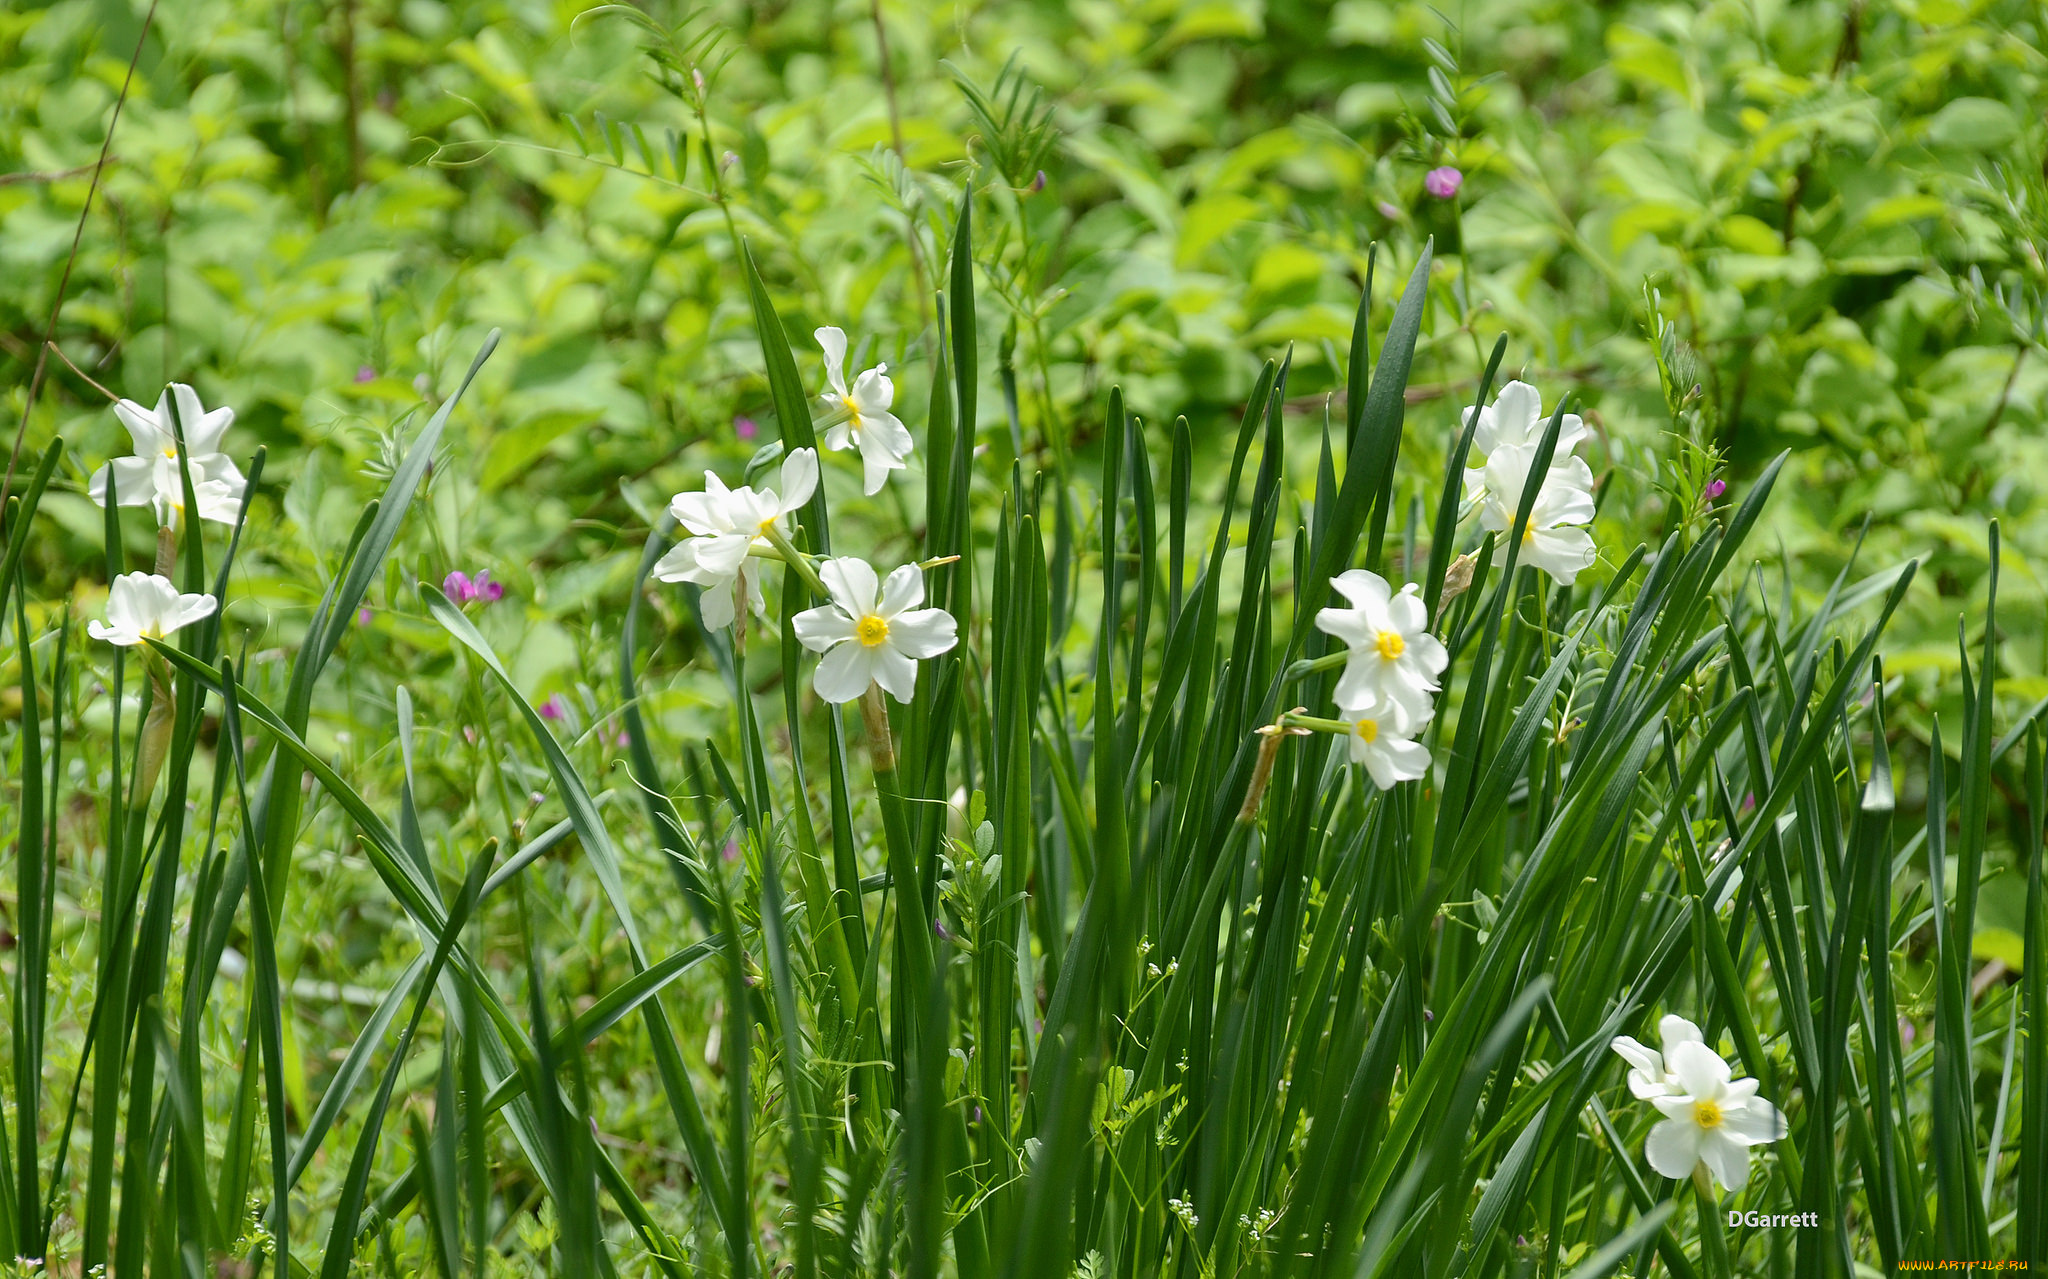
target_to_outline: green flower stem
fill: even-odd
[[[762,534],[779,554],[774,556],[793,567],[812,592],[821,597],[827,597],[828,593],[818,573],[813,559],[797,549],[773,521],[762,526]]]
[[[1350,722],[1306,715],[1298,712],[1285,712],[1278,717],[1277,726],[1286,729],[1300,729],[1348,736],[1354,729]]]
[[[1295,683],[1316,673],[1341,669],[1349,659],[1349,651],[1347,647],[1314,659],[1300,659],[1291,664],[1286,671],[1283,682],[1287,684]]]

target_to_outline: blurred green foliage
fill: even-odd
[[[1026,445],[1087,445],[1100,389],[1116,382],[1141,415],[1193,409],[1198,437],[1212,437],[1251,383],[1250,349],[1293,348],[1297,392],[1332,388],[1368,243],[1403,261],[1434,235],[1441,264],[1416,395],[1464,387],[1477,373],[1479,331],[1510,333],[1510,371],[1583,398],[1600,430],[1612,547],[1659,524],[1669,421],[1646,343],[1652,304],[1669,318],[1700,394],[1692,433],[1743,471],[1793,447],[1800,499],[1773,512],[1799,590],[1829,581],[1868,514],[1875,562],[1927,554],[1934,568],[1911,602],[1909,668],[1953,671],[1952,621],[1985,573],[1984,516],[2006,516],[2013,585],[2040,598],[2042,433],[2044,292],[2040,13],[2025,3],[1627,5],[1304,3],[881,5],[798,3],[627,15],[564,4],[219,2],[157,9],[55,329],[65,355],[114,393],[150,400],[166,379],[191,379],[272,449],[270,490],[298,539],[245,562],[276,616],[239,618],[259,647],[299,609],[408,416],[446,388],[485,328],[509,333],[441,476],[440,524],[409,566],[425,576],[486,560],[558,627],[615,611],[646,515],[705,464],[743,459],[738,417],[775,432],[735,261],[734,235],[749,242],[799,329],[836,322],[907,373],[901,402],[917,406],[943,216],[970,175],[991,191],[984,261],[1005,313],[983,329],[1016,358]],[[10,418],[16,422],[143,7],[77,0],[0,16],[0,335]],[[74,440],[71,482],[120,443],[101,394],[53,360],[26,441]],[[987,87],[1014,54],[1013,76],[1046,106],[1043,190],[955,83]],[[978,428],[997,455],[1011,451],[1000,398],[985,396]],[[1421,175],[1441,163],[1467,174],[1455,200],[1426,195]],[[2048,694],[2040,654],[2020,648],[2015,693]],[[77,496],[51,505],[81,539],[96,537],[96,517]],[[66,575],[83,543],[39,547],[44,578]],[[1418,478],[1454,415],[1426,413]],[[529,661],[543,685],[571,647]]]

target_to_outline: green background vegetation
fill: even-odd
[[[1511,374],[1576,398],[1593,428],[1603,582],[1637,544],[1708,531],[1702,486],[1721,474],[1738,498],[1781,450],[1790,456],[1723,589],[1793,631],[1847,574],[1853,647],[1900,563],[1920,561],[1886,629],[1886,720],[1902,812],[1921,818],[1934,756],[1982,788],[1962,811],[1990,829],[1974,937],[1941,943],[1999,996],[2023,963],[2029,850],[2023,748],[1971,765],[1958,632],[1981,655],[1996,517],[2004,636],[1985,731],[2005,735],[2048,696],[2048,461],[2042,12],[2028,3],[1715,4],[1399,3],[761,4],[650,12],[655,25],[563,4],[165,0],[156,8],[71,0],[0,12],[0,425],[22,424],[13,492],[59,434],[67,445],[20,562],[29,629],[43,636],[73,618],[64,806],[57,808],[45,1152],[96,988],[112,663],[74,628],[104,597],[103,515],[84,495],[85,475],[127,443],[98,386],[148,403],[173,378],[238,411],[232,451],[269,450],[219,635],[248,689],[276,707],[355,526],[492,328],[504,339],[451,416],[423,489],[311,705],[305,740],[382,813],[400,803],[400,684],[416,721],[411,801],[449,900],[482,841],[561,819],[556,783],[505,699],[412,587],[487,568],[508,596],[470,616],[532,706],[546,704],[622,847],[625,878],[657,956],[701,939],[623,764],[618,632],[662,505],[712,467],[734,482],[758,446],[781,435],[738,242],[752,250],[808,386],[818,383],[811,328],[834,323],[897,376],[898,406],[928,463],[938,313],[962,186],[974,180],[980,378],[968,520],[985,560],[1009,527],[1012,463],[1085,497],[1103,468],[1109,388],[1144,425],[1163,494],[1171,422],[1186,416],[1201,548],[1263,360],[1291,353],[1273,601],[1292,601],[1289,529],[1313,501],[1325,404],[1341,423],[1367,248],[1378,243],[1369,351],[1378,354],[1409,267],[1434,243],[1391,495],[1392,578],[1422,577],[1442,472],[1497,335]],[[363,855],[347,812],[315,787],[292,843],[290,892],[276,927],[283,1084],[295,1137],[421,943]],[[600,889],[569,841],[535,866],[523,908],[494,897],[472,946],[523,1015],[529,943],[544,938],[548,1017],[579,1014],[632,971]],[[578,1076],[615,1159],[696,1265],[728,1264],[664,1102],[648,1040],[634,1021],[592,1043]],[[640,707],[673,789],[687,795],[682,746],[740,741],[720,665],[679,592],[656,586],[643,602]],[[929,548],[924,467],[871,501],[833,458],[825,482],[838,541],[893,564]],[[1062,729],[1084,740],[1101,571],[1099,502],[1077,500],[1054,566],[1075,575]],[[1899,869],[1899,1015],[1928,1039],[1942,968],[1919,847]],[[714,963],[677,980],[665,997],[691,1069],[708,1082],[732,1073],[729,988]],[[500,1126],[490,1130],[494,1235],[508,1254],[544,1254],[562,1226]],[[295,1209],[310,1256],[343,1187],[367,1086],[309,1165]],[[438,1054],[416,1052],[398,1083],[372,1194],[412,1160],[404,1116],[432,1116]],[[204,1018],[208,1114],[226,1114],[244,1061],[239,993]],[[768,1150],[784,1110],[773,1018],[756,998],[754,1130]],[[1559,1232],[1542,1274],[1564,1273],[1621,1229],[1595,1212]],[[390,1267],[424,1265],[423,1225],[410,1216],[385,1233]],[[767,1150],[759,1222],[773,1234],[788,1182]],[[2001,1097],[1999,1036],[1979,1048],[1981,1110]],[[154,532],[138,510],[122,525],[131,566],[148,562]],[[1466,174],[1455,201],[1427,195],[1422,174],[1444,164]],[[758,923],[760,864],[743,858],[739,910]],[[1860,787],[1870,744],[1859,737],[1833,778]],[[1994,1176],[2006,1251],[2018,1192]],[[757,639],[761,706],[783,696]],[[140,42],[104,171],[93,169]],[[1222,1272],[1277,1262],[1235,1243]],[[46,331],[75,369],[52,357],[29,407]],[[10,654],[8,714],[21,717],[19,653]],[[79,1222],[63,1217],[59,1251],[77,1257]],[[1222,612],[1239,619],[1233,559]]]

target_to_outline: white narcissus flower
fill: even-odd
[[[670,512],[690,535],[655,564],[654,575],[664,582],[691,582],[703,588],[700,603],[704,624],[715,631],[735,621],[735,590],[747,594],[755,608],[765,607],[757,592],[751,591],[744,570],[751,549],[771,544],[764,534],[772,526],[786,536],[791,530],[788,516],[809,501],[816,488],[818,469],[815,449],[796,449],[784,459],[780,476],[781,489],[727,488],[714,472],[705,472],[705,491],[677,494],[671,501]]]
[[[106,622],[89,621],[87,630],[91,637],[124,647],[137,645],[148,639],[162,639],[187,625],[212,615],[219,605],[215,597],[205,594],[181,594],[167,578],[156,574],[130,573],[118,576],[110,586]]]
[[[1593,564],[1598,555],[1591,535],[1585,527],[1595,516],[1591,471],[1582,459],[1573,458],[1549,471],[1531,507],[1518,562],[1545,571],[1562,585],[1571,586],[1577,574]],[[1496,450],[1485,465],[1486,487],[1480,502],[1482,527],[1500,533],[1512,531],[1522,492],[1533,458],[1534,446],[1507,445]]]
[[[1511,381],[1502,388],[1493,405],[1479,409],[1475,426],[1472,409],[1466,409],[1463,422],[1473,426],[1473,448],[1483,461],[1465,471],[1465,498],[1478,506],[1483,528],[1504,534],[1512,529],[1528,477],[1547,425],[1538,390],[1525,382]],[[1571,455],[1587,434],[1582,418],[1572,413],[1562,417],[1552,460],[1534,502],[1520,552],[1520,562],[1544,570],[1566,586],[1597,558],[1592,538],[1582,526],[1593,520],[1592,473],[1584,460]]]
[[[1431,696],[1439,688],[1437,678],[1449,661],[1443,644],[1427,632],[1428,615],[1416,584],[1408,584],[1396,595],[1382,576],[1354,568],[1336,576],[1330,584],[1352,604],[1349,608],[1327,607],[1317,612],[1315,626],[1347,644],[1350,656],[1334,693],[1340,705],[1362,704],[1379,696],[1400,703],[1418,724],[1427,719]]]
[[[828,409],[825,445],[836,452],[854,446],[861,454],[864,466],[864,492],[870,496],[881,490],[891,470],[903,468],[915,445],[906,427],[892,414],[893,386],[884,363],[860,373],[849,389],[845,376],[846,336],[838,327],[828,326],[815,330],[814,337],[824,352],[824,367],[829,390],[821,396]]]
[[[1673,1036],[1698,1035],[1697,1028],[1679,1018],[1666,1018],[1663,1054],[1654,1054],[1633,1040],[1617,1039],[1612,1047],[1631,1063],[1630,1090],[1650,1102],[1664,1117],[1648,1135],[1644,1153],[1653,1168],[1664,1177],[1683,1178],[1702,1166],[1726,1191],[1739,1193],[1749,1178],[1749,1147],[1781,1139],[1787,1131],[1783,1116],[1770,1102],[1757,1096],[1758,1080],[1732,1079],[1729,1065],[1700,1039]]]
[[[104,507],[109,474],[113,476],[119,506],[154,505],[160,524],[169,525],[184,508],[185,497],[171,410],[174,397],[200,518],[232,524],[236,521],[245,486],[245,479],[219,444],[234,419],[234,409],[223,407],[207,412],[192,386],[175,382],[167,388],[153,411],[131,400],[118,400],[114,411],[129,433],[135,450],[132,456],[114,459],[94,473],[89,482],[89,495]]]
[[[849,556],[822,560],[818,572],[832,602],[797,614],[793,620],[796,634],[803,646],[823,654],[813,682],[819,696],[834,704],[855,700],[876,683],[902,703],[913,699],[916,682],[916,659],[934,657],[953,648],[957,640],[955,618],[943,609],[916,609],[924,594],[922,572],[915,564],[898,567],[882,582],[866,562]]]
[[[1411,711],[1400,699],[1377,692],[1356,703],[1340,702],[1339,714],[1349,727],[1348,740],[1351,762],[1363,765],[1378,789],[1391,789],[1397,782],[1418,779],[1427,773],[1432,759],[1426,747],[1412,739],[1430,717],[1426,704],[1420,712]]]

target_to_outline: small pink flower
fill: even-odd
[[[561,694],[557,693],[550,696],[538,709],[538,713],[545,719],[556,721],[562,720],[566,714],[566,703]]]
[[[1709,502],[1717,500],[1724,495],[1727,490],[1727,485],[1725,481],[1717,478],[1708,484],[1704,491],[1704,497]]]
[[[751,440],[757,437],[758,427],[754,420],[746,416],[739,416],[734,419],[734,428],[736,436],[743,440]]]
[[[1424,186],[1429,194],[1440,199],[1449,199],[1457,196],[1463,181],[1463,174],[1455,167],[1443,166],[1431,170],[1425,177]]]
[[[359,384],[370,382],[376,378],[377,374],[375,369],[371,365],[365,364],[358,367],[353,380]]]
[[[1401,208],[1388,201],[1382,200],[1377,203],[1377,210],[1383,216],[1391,220],[1399,220],[1402,215]]]
[[[460,605],[478,601],[489,603],[503,599],[504,589],[502,584],[491,579],[488,569],[480,571],[473,577],[459,570],[453,570],[444,579],[442,586],[443,593],[452,601]]]
[[[364,606],[359,609],[357,616],[357,621],[360,626],[368,626],[372,623],[373,615],[373,610],[368,606]]]

